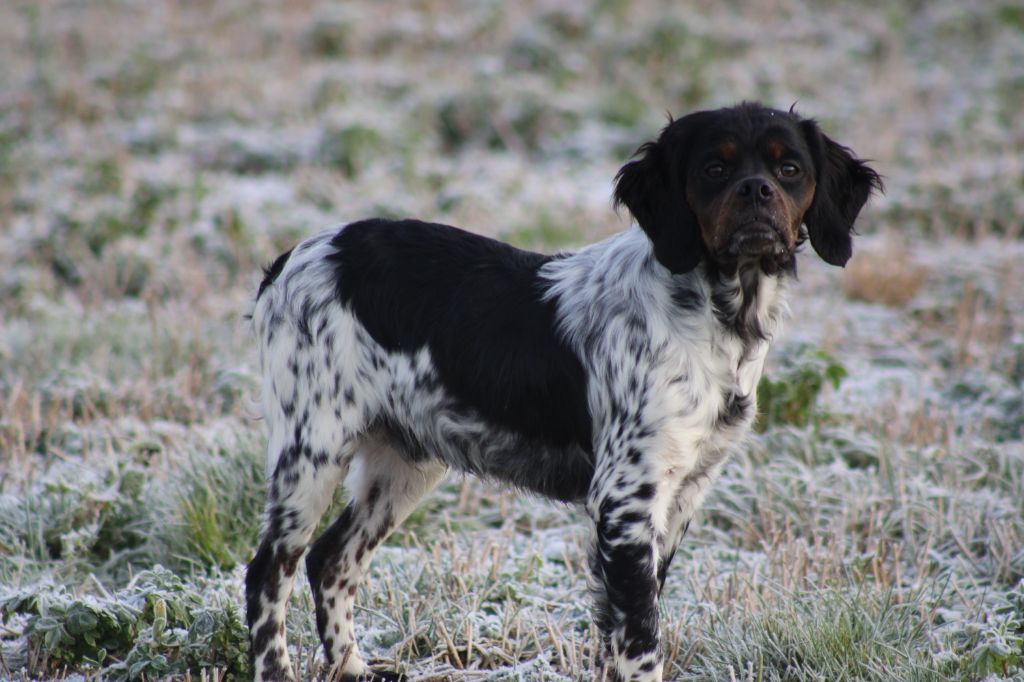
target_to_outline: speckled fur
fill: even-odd
[[[595,429],[595,471],[584,503],[598,530],[593,556],[595,597],[616,668],[623,679],[658,679],[656,582],[729,451],[739,443],[755,411],[754,391],[770,338],[782,318],[785,277],[760,277],[747,301],[738,276],[714,284],[700,268],[686,275],[671,275],[652,258],[649,241],[637,228],[548,264],[541,271],[560,313],[560,331],[583,360],[590,379],[589,401]],[[328,659],[352,675],[367,671],[354,638],[352,616],[355,590],[376,546],[438,481],[448,467],[515,481],[499,464],[504,452],[518,444],[516,436],[453,408],[424,348],[413,355],[389,353],[375,344],[351,312],[332,300],[331,269],[324,266],[332,231],[301,244],[260,298],[253,314],[264,375],[264,411],[269,425],[267,531],[258,554],[270,568],[249,574],[250,611],[256,679],[289,679],[290,666],[284,640],[284,609],[296,565],[334,491],[346,475],[352,501],[331,528],[312,546],[306,560],[317,609],[317,623]],[[383,420],[400,426],[430,457],[403,451],[376,426]],[[729,321],[739,312],[753,316],[765,336],[744,340]],[[695,308],[680,316],[677,298],[683,289]],[[637,604],[637,566],[645,582],[646,604]]]
[[[619,173],[616,201],[627,205],[641,225],[571,254],[542,257],[452,228],[413,221],[368,220],[318,234],[275,261],[261,287],[253,314],[263,377],[264,414],[269,427],[267,525],[245,581],[254,675],[257,680],[293,680],[285,636],[285,608],[303,552],[327,662],[342,679],[398,679],[396,672],[370,670],[359,652],[352,624],[356,590],[376,548],[451,468],[583,506],[595,527],[590,559],[596,622],[605,639],[605,679],[655,682],[663,678],[658,599],[674,551],[729,455],[741,445],[756,414],[756,389],[769,347],[787,312],[785,300],[805,222],[815,249],[830,263],[845,263],[853,221],[879,179],[876,174],[795,114],[744,105],[676,120]],[[701,166],[675,168],[714,152],[724,130],[746,168],[731,184],[700,176]],[[765,134],[774,146],[782,135],[807,175],[772,179],[760,148]],[[312,532],[343,479],[351,501],[331,527],[310,546]],[[701,205],[709,223],[699,225],[682,198]],[[693,147],[703,137],[712,151]]]

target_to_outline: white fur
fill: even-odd
[[[662,561],[669,559],[729,454],[742,442],[756,411],[756,390],[771,337],[777,333],[784,315],[785,275],[767,275],[743,264],[732,277],[712,277],[704,264],[685,274],[671,274],[654,258],[649,240],[639,228],[634,228],[542,266],[540,277],[549,285],[545,295],[557,305],[558,332],[580,358],[588,381],[588,404],[593,426],[593,476],[585,502],[600,537],[593,559],[607,571],[622,570],[621,548],[643,548],[638,559],[652,580]],[[253,314],[264,380],[264,409],[270,432],[267,469],[273,479],[268,512],[296,521],[265,542],[293,554],[304,549],[336,486],[346,475],[354,503],[380,498],[378,506],[359,507],[342,531],[336,574],[323,583],[318,599],[334,605],[326,611],[325,644],[333,661],[349,674],[366,669],[357,649],[351,619],[355,589],[375,545],[367,537],[389,532],[437,482],[448,466],[501,478],[501,457],[524,444],[520,436],[458,409],[438,377],[427,347],[412,354],[390,353],[375,343],[355,313],[336,301],[336,273],[330,263],[332,230],[301,243],[260,297]],[[630,642],[623,605],[608,601],[605,587],[595,578],[595,595],[609,612],[611,668],[624,679],[650,682],[662,679],[657,627],[649,635],[656,644]],[[264,600],[254,630],[265,623],[282,624],[265,649],[285,652],[274,662],[289,666],[283,632],[284,606],[292,581],[283,579],[275,601]],[[374,419],[381,414],[407,431],[424,453],[401,452],[373,432]],[[308,455],[288,450],[296,440],[308,447]],[[740,333],[741,326],[760,329],[760,336]],[[256,679],[264,676],[262,659],[257,658]],[[317,327],[315,334],[303,333],[302,325]]]

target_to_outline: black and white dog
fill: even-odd
[[[451,468],[585,507],[596,529],[590,560],[597,621],[606,641],[606,677],[617,680],[662,679],[658,597],[675,548],[729,455],[741,443],[755,416],[756,390],[769,344],[786,313],[785,294],[795,273],[795,254],[806,237],[825,262],[842,266],[850,256],[853,221],[881,179],[870,167],[797,114],[747,103],[732,108],[697,112],[669,123],[616,177],[615,202],[626,206],[640,225],[576,252],[549,256],[524,251],[451,227],[417,221],[366,220],[318,234],[277,259],[265,274],[254,309],[269,435],[267,520],[261,543],[247,571],[247,607],[255,678],[286,681],[295,677],[286,651],[285,610],[296,568],[336,488],[345,478],[351,501],[333,525],[309,547],[306,563],[325,655],[342,679],[400,679],[398,673],[368,669],[358,650],[352,622],[356,590],[375,549]]]

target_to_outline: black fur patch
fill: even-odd
[[[751,407],[751,401],[750,396],[733,393],[729,393],[725,396],[723,406],[718,416],[718,423],[724,426],[734,426],[738,424],[747,417]]]
[[[337,265],[337,295],[351,309],[379,345],[390,351],[411,354],[426,346],[446,390],[466,409],[503,428],[560,449],[574,444],[590,452],[591,428],[584,369],[577,355],[556,335],[556,305],[541,298],[545,288],[537,270],[552,257],[524,251],[456,228],[412,220],[398,221],[376,219],[350,224],[330,241],[338,252],[330,257]]]
[[[626,657],[636,658],[657,648],[658,638],[658,621],[657,604],[658,586],[655,568],[652,564],[651,547],[645,544],[611,544],[603,519],[598,528],[598,553],[599,574],[603,580],[607,602],[605,613],[599,615],[607,633],[619,625],[624,626],[624,641]],[[620,622],[616,614],[622,614]]]
[[[278,256],[270,266],[264,269],[264,278],[259,287],[257,295],[257,301],[266,288],[273,283],[280,274],[293,250],[288,251]]]

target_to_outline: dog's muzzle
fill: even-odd
[[[727,242],[726,249],[728,255],[735,258],[746,257],[777,256],[784,256],[789,252],[786,243],[770,218],[764,217],[758,217],[744,222],[732,232]]]

